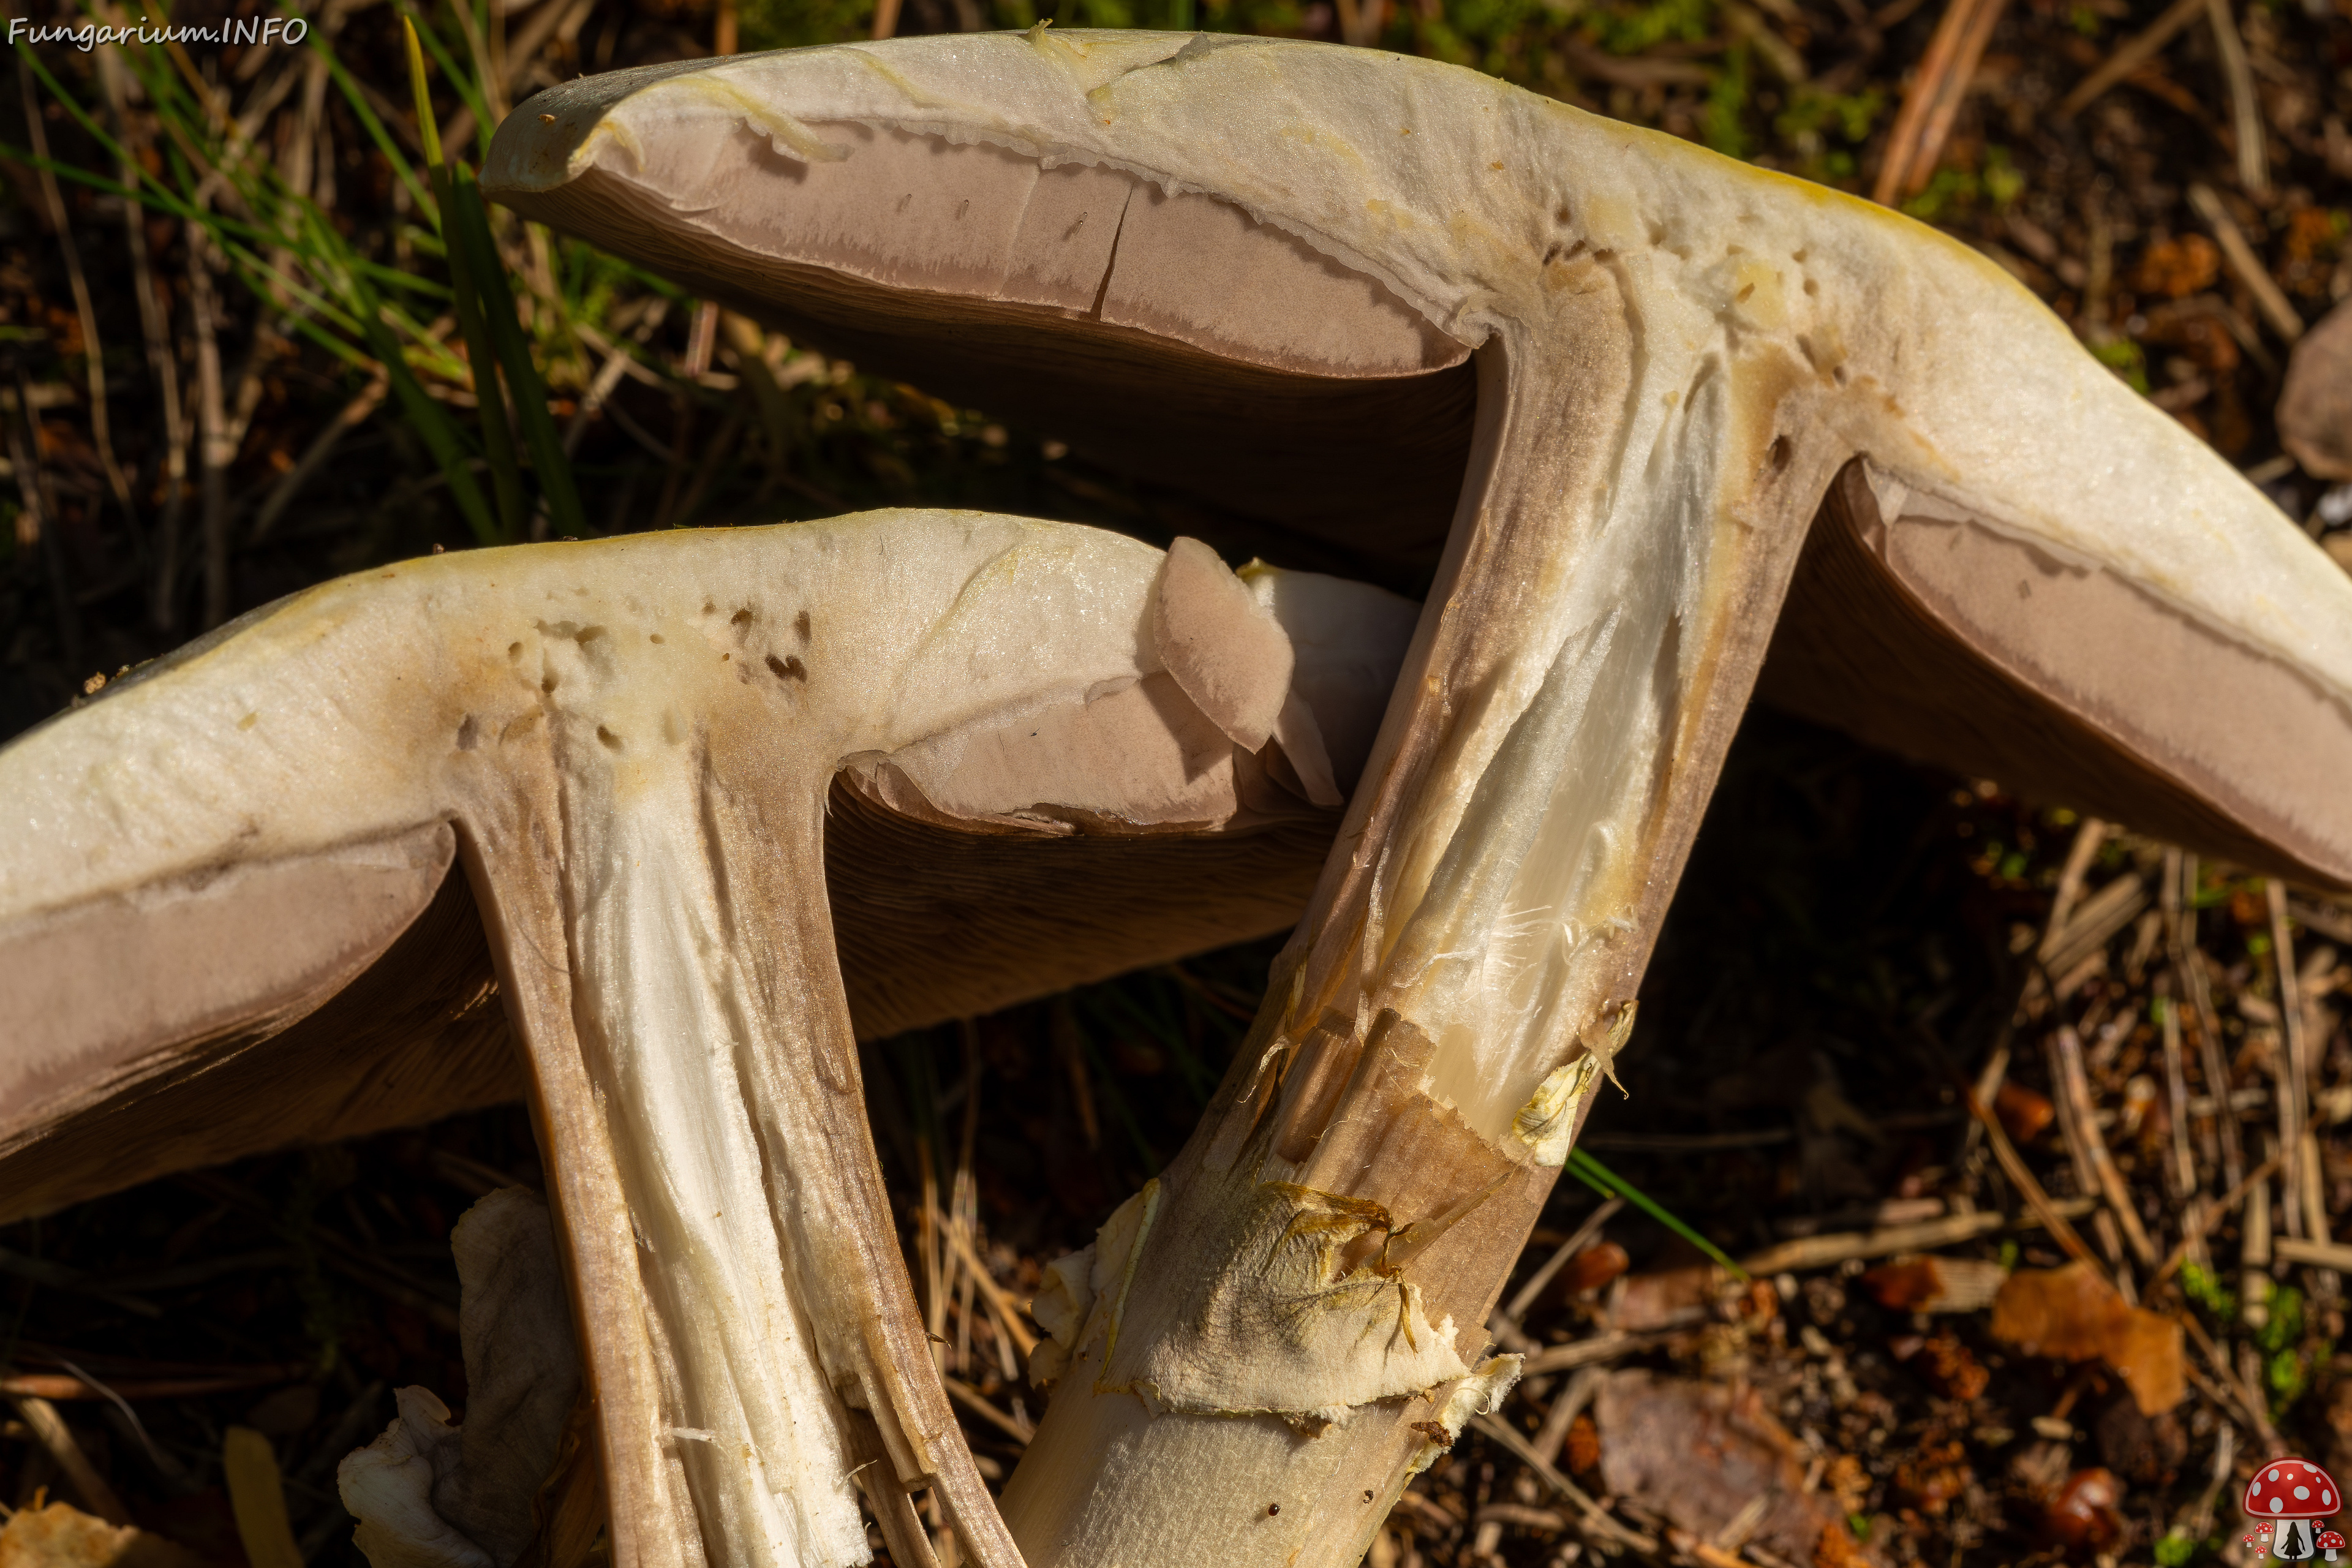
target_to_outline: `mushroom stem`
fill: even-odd
[[[1478,1331],[1630,1025],[1637,984],[1785,594],[1825,464],[1790,463],[1759,398],[1769,369],[1643,341],[1625,261],[1583,258],[1551,300],[1549,317],[1479,352],[1481,424],[1469,494],[1371,762],[1306,920],[1276,964],[1258,1025],[1200,1130],[1170,1172],[1108,1335],[1086,1340],[1003,1499],[1008,1521],[1033,1563],[1166,1563],[1164,1521],[1179,1498],[1234,1498],[1192,1525],[1183,1553],[1231,1563],[1352,1564],[1401,1489],[1516,1376],[1517,1357],[1477,1362]],[[1266,1247],[1265,1194],[1277,1186],[1377,1203],[1389,1227],[1381,1254],[1344,1253],[1310,1290],[1284,1273],[1285,1243]],[[1465,1359],[1441,1366],[1381,1323],[1461,1345]],[[1242,1392],[1210,1370],[1237,1359],[1284,1368]],[[1399,1275],[1387,1295],[1361,1289],[1385,1268]],[[1327,1317],[1352,1326],[1325,1335],[1301,1325]],[[1255,1494],[1279,1480],[1278,1514]]]
[[[552,818],[524,837],[489,836],[482,871],[503,911],[506,865],[551,839],[562,847],[554,900],[519,910],[508,953],[568,953],[563,969],[513,963],[509,978],[538,1087],[553,1182],[580,1270],[587,1354],[606,1403],[637,1429],[605,1425],[605,1468],[614,1514],[639,1521],[640,1563],[849,1563],[866,1560],[865,1530],[850,1474],[874,1450],[888,1485],[937,1488],[977,1562],[1017,1564],[935,1378],[909,1373],[929,1365],[866,1121],[855,1047],[824,900],[818,813],[824,784],[794,755],[782,735],[631,753],[606,744],[594,720],[581,716],[552,736],[560,785]]]

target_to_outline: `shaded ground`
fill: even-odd
[[[1686,1562],[2189,1561],[2237,1534],[2236,1488],[2273,1440],[2347,1474],[2330,1409],[2352,1406],[2335,1275],[2274,1260],[2241,1199],[2168,1280],[2132,1243],[2127,1208],[2162,1260],[2194,1212],[2268,1159],[2289,1052],[2299,1047],[2319,1162],[2295,1186],[2339,1226],[2352,1196],[2352,1046],[2342,1029],[2352,910],[2293,894],[2278,921],[2267,885],[1759,711],[1742,732],[1647,983],[1626,1085],[1592,1120],[1587,1149],[1757,1274],[1720,1276],[1654,1221],[1565,1181],[1505,1302],[1572,1239],[1571,1255],[1511,1324],[1539,1370],[1412,1490],[1373,1548],[1374,1563],[1553,1563],[1625,1550]],[[159,313],[142,315],[133,230],[121,199],[67,179],[53,206],[19,136],[27,89],[54,156],[111,179],[112,155],[25,72],[0,85],[0,411],[11,437],[0,553],[0,734],[217,620],[323,576],[472,540],[411,426],[373,412],[270,513],[280,483],[370,380],[152,209],[135,225]],[[512,1109],[142,1187],[0,1235],[0,1346],[18,1392],[114,1392],[59,1401],[79,1446],[143,1523],[215,1563],[243,1560],[219,1460],[233,1423],[271,1437],[307,1559],[353,1562],[332,1465],[391,1417],[390,1389],[421,1382],[463,1410],[448,1228],[483,1192],[538,1176],[528,1120]],[[2201,18],[2075,114],[2062,100],[2161,13],[2124,0],[2018,1],[2001,14],[1949,134],[1905,202],[2020,275],[2107,362],[2325,533],[2352,513],[2280,457],[2271,417],[2292,326],[2352,290],[2345,179],[2352,174],[2352,10],[2253,4],[2233,18],[2243,69]],[[948,502],[1217,540],[1218,518],[1076,462],[1055,442],[758,335],[694,342],[694,303],[575,246],[509,237],[561,423],[614,371],[576,450],[592,531],[829,515],[858,506]],[[937,1230],[969,1215],[994,1275],[1017,1300],[1181,1143],[1255,1005],[1270,943],[867,1049],[868,1088],[919,1291],[937,1279],[950,1369],[997,1414],[967,1420],[979,1452],[1008,1469],[1034,1403]],[[1813,3],[1271,5],[1202,5],[1204,26],[1370,40],[1450,58],[1789,171],[1868,192],[1940,6]],[[306,99],[299,57],[229,49],[193,60],[286,172],[311,147],[301,193],[360,257],[434,270],[393,165],[343,98]],[[2069,1258],[1966,1104],[1973,1083],[2081,1248],[2187,1332],[2180,1404],[2146,1415],[2112,1356],[2046,1356],[2067,1327],[1991,1292]],[[576,72],[705,51],[713,19],[687,6],[539,0],[562,14],[509,62],[515,95]],[[395,142],[415,150],[389,5],[317,13]],[[746,45],[863,35],[869,6],[774,4],[743,13]],[[16,1503],[66,1483],[23,1419],[0,1426],[0,1489]],[[903,29],[1027,24],[1026,6],[906,0]],[[185,151],[132,100],[122,122],[151,178]],[[2267,189],[2248,184],[2231,104],[2234,76],[2263,131]],[[34,57],[86,106],[105,97],[90,59],[54,47]],[[92,331],[108,389],[110,478],[89,390]],[[1072,7],[1065,24],[1177,21],[1107,3]],[[56,229],[60,206],[90,301],[83,315]],[[419,374],[461,416],[471,392],[425,365]],[[1720,1458],[1716,1475],[1661,1468],[1697,1446]],[[2066,1037],[2083,1066],[2080,1102],[2063,1091]],[[2273,1181],[2269,1228],[2287,1234],[2287,1189]],[[2116,1194],[2098,1184],[2092,1142],[2112,1151]],[[2231,229],[2259,258],[2255,275],[2224,254]]]

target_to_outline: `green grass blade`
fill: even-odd
[[[475,117],[478,133],[487,149],[488,131],[493,128],[487,105],[478,86],[466,70],[460,68],[457,60],[433,28],[415,20],[415,11],[404,5],[399,9],[403,18],[412,22],[424,47],[432,56],[435,63]]]
[[[449,247],[447,259],[451,279],[454,308],[466,345],[481,428],[484,451],[489,464],[501,536],[509,542],[522,537],[529,521],[529,508],[499,373],[499,359],[487,322],[483,294],[473,274],[473,247],[463,243]],[[451,170],[443,163],[429,170],[444,212],[453,212],[461,198],[453,196]]]
[[[513,400],[522,438],[530,457],[553,532],[575,537],[585,533],[584,517],[571,468],[548,405],[546,390],[521,328],[503,265],[490,234],[487,210],[470,169],[462,161],[450,164],[453,226],[467,254],[468,269],[480,289],[483,312]]]
[[[385,369],[392,389],[405,416],[425,441],[478,542],[487,545],[501,542],[492,512],[472,474],[460,435],[444,410],[426,394],[407,365],[389,328],[370,310],[361,320],[371,347]]]
[[[497,356],[484,316],[484,301],[475,270],[477,258],[461,236],[459,243],[445,246],[454,309],[467,349],[485,453],[490,469],[501,539],[509,541],[521,537],[528,521],[527,504],[515,444],[497,368]],[[414,19],[402,17],[411,85],[437,210],[446,216],[454,211],[452,172],[445,161],[431,105],[428,81]]]
[[[417,29],[413,17],[404,15],[402,20],[406,55],[420,136],[428,170],[438,169],[445,162],[437,124],[430,101],[429,86],[424,64]],[[436,197],[445,195],[436,187]]]
[[[1675,1234],[1690,1242],[1707,1258],[1742,1281],[1749,1278],[1740,1266],[1699,1233],[1581,1149],[1573,1149],[1569,1157],[1567,1169],[1605,1197],[1621,1196]]]
[[[312,28],[307,47],[318,50],[345,101],[410,192],[418,208],[430,216],[438,228],[439,218],[436,205],[395,141],[318,29]]]

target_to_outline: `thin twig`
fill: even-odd
[[[2175,1155],[2173,1175],[2176,1196],[2193,1206],[2200,1192],[2191,1145],[2179,1015],[2181,998],[2176,994],[2181,984],[2179,959],[2181,942],[2182,890],[2180,881],[2182,853],[2177,847],[2167,847],[2159,880],[2158,905],[2168,966],[2160,1021],[2167,1079],[2168,1109]]]
[[[2228,0],[2207,0],[2206,13],[2213,33],[2217,52],[2230,96],[2240,184],[2249,195],[2266,196],[2271,192],[2263,126],[2245,47]]]
[[[2068,93],[2057,107],[2056,115],[2061,121],[2079,113],[2081,110],[2155,58],[2171,40],[2204,13],[2209,0],[2177,0],[2148,27],[2118,47],[2113,55]]]
[[[2007,0],[1950,0],[1905,95],[1873,189],[1873,200],[1887,205],[1925,187],[1932,174],[1945,140]]]
[[[959,1226],[947,1231],[947,1242],[955,1249],[1001,1331],[1024,1363],[1037,1342],[1037,1336],[1020,1321],[1024,1310],[994,1279]]]
[[[61,653],[69,670],[79,670],[82,665],[79,619],[69,582],[54,500],[48,489],[47,471],[39,460],[39,426],[34,412],[30,382],[20,362],[16,365],[16,420],[6,421],[6,439],[11,463],[18,482],[21,505],[16,533],[19,549],[37,544],[42,549],[47,572]]]
[[[2251,1396],[2193,1312],[2182,1312],[2177,1318],[2212,1366],[2221,1388],[2218,1389],[2200,1375],[2192,1364],[2183,1362],[2183,1370],[2219,1405],[2237,1407],[2257,1432],[2270,1455],[2280,1452],[2280,1438],[2258,1394]]]
[[[203,228],[191,223],[186,229],[191,327],[194,337],[197,384],[197,421],[205,591],[201,626],[208,631],[226,619],[229,602],[226,473],[235,454],[229,440],[216,330],[217,302],[207,257],[210,247]]]
[[[938,1370],[944,1373],[944,1336],[948,1265],[941,1257],[942,1228],[938,1186],[929,1136],[926,1133],[917,1141],[921,1192],[921,1207],[919,1217],[919,1248],[924,1271],[926,1317],[932,1358]]]
[[[2283,1261],[2338,1271],[2352,1271],[2352,1246],[2332,1242],[2324,1242],[2307,1238],[2280,1237],[2273,1244],[2273,1255]]]
[[[949,1234],[965,1245],[956,1247],[958,1272],[962,1276],[957,1292],[958,1323],[955,1362],[960,1372],[969,1370],[970,1331],[977,1261],[971,1242],[980,1232],[974,1162],[982,1062],[976,1026],[971,1018],[964,1018],[960,1028],[966,1065],[961,1136],[949,1215]],[[1007,1376],[1015,1373],[1007,1358]],[[715,466],[719,458],[715,452],[709,461]]]
[[[30,151],[35,155],[38,182],[55,232],[82,335],[93,444],[111,495],[135,533],[138,526],[129,481],[117,459],[110,434],[110,419],[101,344],[94,308],[67,208],[53,169],[35,79],[29,65],[20,57],[16,67]]]
[[[2029,1228],[2038,1224],[2049,1229],[2049,1217],[2055,1216],[2063,1228],[2068,1217],[2095,1212],[2094,1199],[2049,1200],[2036,1185],[2028,1195],[2040,1194],[2048,1209],[2012,1219],[1993,1209],[1949,1215],[1912,1224],[1887,1226],[1865,1232],[1834,1233],[1787,1241],[1742,1260],[1742,1268],[1754,1277],[1815,1270],[1853,1260],[1938,1249],[2010,1228]]]
[[[380,372],[372,382],[349,402],[314,439],[299,459],[272,487],[261,505],[249,533],[249,542],[257,542],[264,539],[305,485],[323,468],[343,437],[368,419],[382,403],[388,390],[388,377]]]
[[[2318,1142],[2315,1133],[2307,1128],[2302,1135],[2299,1165],[2304,1184],[2302,1208],[2306,1235],[2301,1238],[2284,1238],[2277,1246],[2278,1256],[2284,1260],[2307,1262],[2315,1270],[2315,1295],[2332,1300],[2340,1291],[2340,1274],[2347,1263],[2352,1263],[2352,1248],[2337,1248],[2329,1233]],[[2289,1248],[2312,1248],[2319,1255],[2306,1258],[2291,1258]]]
[[[1522,1374],[1530,1377],[1597,1365],[1646,1351],[1675,1336],[1668,1331],[1639,1333],[1615,1330],[1566,1344],[1549,1346],[1526,1355]]]
[[[1657,1542],[1627,1528],[1532,1448],[1527,1438],[1507,1423],[1483,1413],[1471,1418],[1473,1426],[1516,1456],[1575,1509],[1585,1526],[1595,1534],[1645,1557],[1657,1557],[1663,1550]]]
[[[1605,1373],[1601,1368],[1594,1366],[1579,1371],[1554,1399],[1532,1444],[1535,1453],[1547,1463],[1555,1463],[1577,1416],[1593,1398]]]
[[[168,632],[173,626],[181,520],[185,490],[187,431],[181,398],[176,360],[147,244],[143,204],[128,198],[124,204],[124,226],[150,374],[155,384],[163,418],[162,477],[164,489],[156,541],[155,575],[150,601],[150,619],[157,630]],[[128,110],[124,67],[112,46],[98,51],[98,71],[118,145],[127,153],[135,153],[139,140]],[[127,191],[135,192],[143,171],[128,156],[117,162],[118,177]]]
[[[11,1401],[35,1437],[50,1455],[89,1511],[119,1529],[130,1523],[129,1512],[84,1452],[53,1404],[42,1397],[15,1395]]]
[[[2059,1070],[2056,1075],[2072,1126],[2070,1137],[2078,1138],[2093,1176],[2142,1267],[2154,1266],[2158,1257],[2131,1201],[2131,1196],[2099,1130],[2078,1037],[2073,1027],[2062,1026],[2053,1036],[2053,1050]]]
[[[1532,1304],[1567,1263],[1593,1242],[1605,1224],[1625,1206],[1625,1200],[1621,1197],[1604,1200],[1528,1279],[1503,1310],[1503,1315],[1516,1327]]]
[[[27,1373],[0,1376],[0,1395],[38,1397],[46,1400],[76,1402],[125,1399],[177,1399],[298,1382],[310,1369],[260,1368],[257,1372],[229,1376],[151,1379],[103,1384],[85,1375]]]
[[[2186,1262],[2193,1242],[2201,1241],[2226,1215],[2234,1211],[2252,1191],[2270,1178],[2279,1166],[2275,1156],[2247,1175],[2218,1203],[2205,1207],[2186,1229],[2181,1240],[2150,1277],[2151,1291],[2171,1277]]]
[[[2284,1048],[2275,1060],[2278,1098],[2277,1114],[2281,1151],[2284,1160],[2281,1228],[2290,1237],[2306,1235],[2303,1215],[2302,1146],[2306,1118],[2305,1097],[2309,1077],[2308,1049],[2283,881],[2272,879],[2265,881]]]
[[[2304,321],[2268,271],[2243,232],[2211,187],[2194,181],[2187,187],[2190,205],[2213,232],[2227,264],[2254,296],[2257,306],[2268,323],[2285,342],[2295,342],[2305,329]]]
[[[951,1397],[1024,1446],[1031,1440],[1034,1434],[1033,1426],[997,1408],[976,1389],[954,1377],[942,1375],[941,1382]]]
[[[1970,1090],[1968,1108],[1984,1128],[1989,1143],[2006,1175],[2045,1227],[2070,1255],[2096,1268],[2097,1264],[2090,1249],[2051,1200],[1989,1109]]]
[[[2244,1169],[2242,1141],[2234,1114],[2230,1110],[2231,1074],[2222,1048],[2221,1028],[2201,953],[2194,940],[2194,897],[2199,879],[2197,857],[2183,854],[2181,872],[2183,936],[2175,958],[2196,1015],[2208,1096],[2217,1107],[2212,1123],[2221,1147],[2223,1178],[2233,1187],[2241,1182]]]

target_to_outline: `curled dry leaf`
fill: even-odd
[[[399,1415],[373,1444],[345,1458],[337,1477],[345,1506],[360,1522],[355,1541],[375,1568],[510,1568],[538,1530],[531,1505],[552,1470],[580,1388],[579,1364],[557,1240],[544,1199],[518,1187],[490,1194],[462,1215],[451,1239],[461,1283],[460,1335],[467,1373],[467,1414],[462,1426],[450,1426],[447,1407],[426,1389],[396,1390]]]
[[[2309,475],[2334,481],[2352,480],[2352,304],[2340,304],[2294,343],[2276,414],[2281,443]]]
[[[1580,1250],[1561,1269],[1545,1293],[1544,1303],[1560,1301],[1605,1286],[1626,1273],[1630,1266],[1630,1255],[1616,1242],[1603,1241]]]
[[[1951,1313],[1975,1312],[1993,1305],[2008,1273],[1996,1262],[1913,1254],[1898,1258],[1867,1270],[1862,1282],[1880,1305],[1891,1310]]]
[[[59,1500],[41,1506],[16,1509],[0,1526],[0,1568],[196,1568],[197,1559],[173,1542],[131,1526],[116,1527]]]
[[[2177,1321],[2126,1303],[2093,1265],[2077,1260],[2054,1270],[2021,1270],[2010,1276],[1994,1300],[1990,1332],[2025,1353],[2068,1361],[2104,1360],[2123,1377],[2140,1410],[2150,1416],[2173,1408],[2186,1396],[2182,1327]]]
[[[1937,1393],[1948,1398],[1969,1402],[1982,1394],[1990,1381],[1990,1372],[1977,1362],[1967,1345],[1950,1331],[1944,1331],[1931,1336],[1909,1336],[1892,1346],[1897,1360],[1910,1366]]]
[[[1696,1264],[1678,1268],[1628,1275],[1622,1289],[1611,1299],[1608,1327],[1622,1332],[1646,1332],[1696,1323],[1706,1320],[1717,1304],[1737,1297],[1742,1288],[1724,1270],[1711,1264]]]
[[[2049,1127],[2055,1119],[2055,1106],[2048,1097],[2020,1084],[2005,1080],[1995,1095],[1994,1110],[2008,1136],[2016,1143],[2029,1143]]]
[[[2125,1491],[2117,1478],[2102,1467],[2077,1470],[2069,1475],[2048,1502],[2042,1516],[2043,1531],[2053,1543],[2071,1550],[2105,1552],[2120,1540],[2126,1527],[2119,1510]]]
[[[1759,1392],[1662,1377],[1642,1369],[1612,1373],[1602,1384],[1595,1400],[1601,1475],[1609,1492],[1630,1500],[1704,1539],[1715,1537],[1761,1497],[1767,1503],[1748,1539],[1785,1559],[1811,1563],[1832,1534],[1851,1544],[1831,1494],[1806,1490],[1807,1455],[1769,1412]]]

